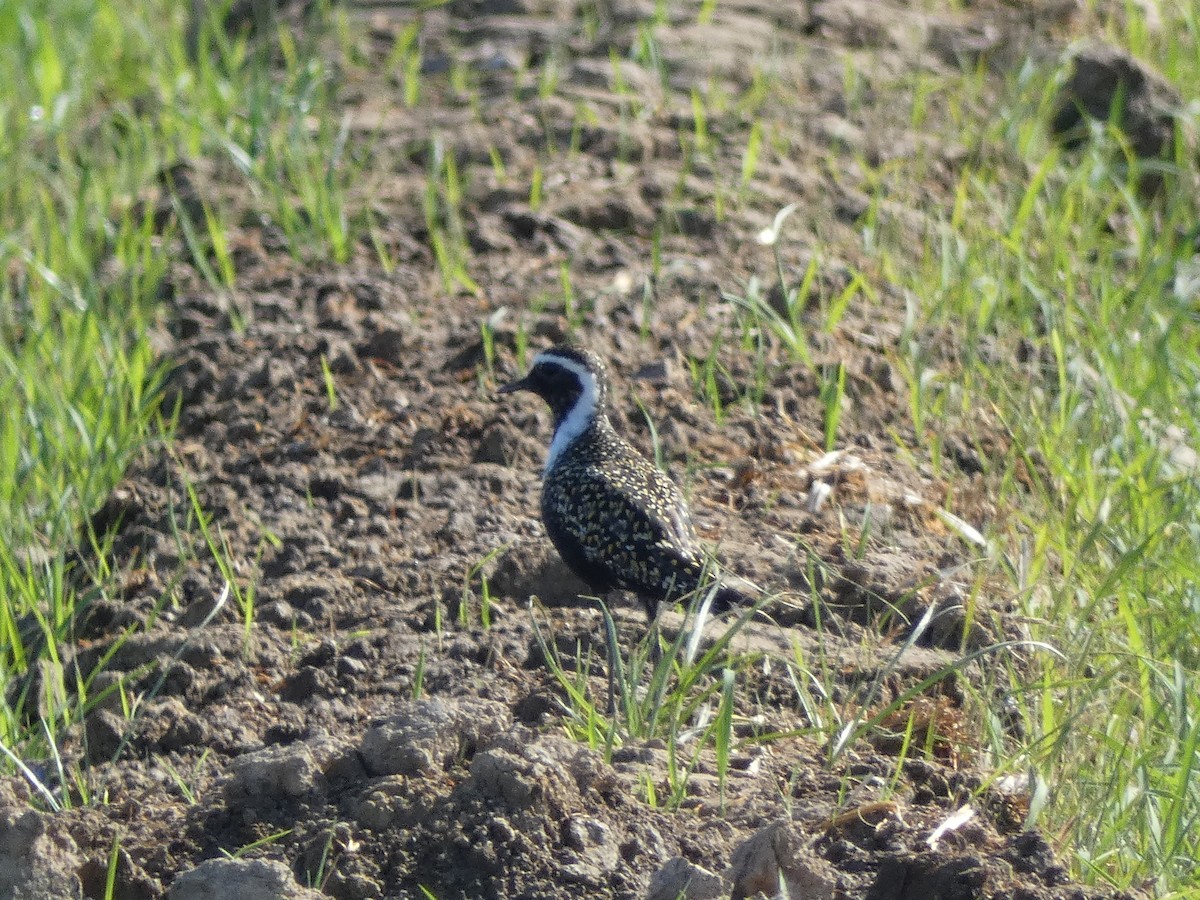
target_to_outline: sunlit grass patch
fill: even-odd
[[[678,808],[687,796],[688,781],[706,755],[712,759],[723,804],[732,751],[745,736],[744,691],[739,689],[738,674],[755,663],[755,655],[733,651],[734,638],[756,614],[759,607],[744,610],[705,646],[700,646],[711,600],[702,595],[691,601],[684,625],[668,640],[655,628],[624,648],[608,608],[600,602],[607,651],[605,662],[577,645],[570,659],[558,649],[553,637],[533,618],[536,641],[562,694],[561,704],[568,733],[594,749],[602,750],[609,760],[617,747],[654,740],[662,741],[666,749],[666,794],[657,791],[654,775],[648,772],[643,799],[652,807]],[[594,692],[594,675],[607,669],[608,695]]]
[[[81,2],[43,3],[31,0],[0,8],[0,120],[6,135],[0,151],[0,391],[7,401],[0,410],[0,685],[0,743],[23,760],[54,759],[61,729],[80,720],[90,707],[93,672],[77,672],[66,662],[78,615],[91,600],[107,597],[122,561],[112,559],[108,538],[88,525],[132,459],[170,434],[157,415],[163,369],[150,344],[172,257],[188,258],[214,291],[235,291],[238,275],[231,246],[239,221],[225,198],[194,177],[187,196],[172,174],[202,157],[218,162],[245,185],[244,200],[263,223],[276,225],[294,255],[347,261],[369,220],[348,210],[347,194],[362,158],[346,151],[346,122],[331,113],[335,87],[329,61],[315,54],[318,24],[301,38],[283,26],[252,38],[247,27],[227,34],[218,3],[193,22],[189,5],[151,2],[126,8]],[[250,627],[252,602],[242,610]]]
[[[999,516],[982,528],[996,551],[983,565],[1005,578],[1027,635],[1054,646],[1061,654],[1037,654],[1032,670],[1013,670],[1005,692],[1019,711],[1020,726],[996,743],[995,764],[1031,773],[1048,795],[1030,814],[1062,843],[1082,878],[1124,886],[1153,877],[1161,889],[1196,883],[1200,808],[1200,664],[1196,585],[1200,576],[1200,465],[1200,320],[1192,272],[1198,214],[1195,163],[1182,141],[1174,158],[1159,163],[1135,159],[1120,133],[1097,125],[1090,145],[1069,153],[1051,141],[1046,130],[1061,71],[1027,67],[983,120],[969,114],[938,118],[939,127],[970,150],[950,206],[932,210],[934,227],[922,236],[887,227],[871,232],[878,252],[912,299],[911,325],[900,346],[917,432],[936,455],[942,431],[999,419],[1011,442],[1009,451],[985,459]],[[1152,38],[1138,27],[1121,36],[1138,52],[1156,46],[1184,96],[1196,94],[1196,10],[1183,10]],[[889,186],[920,184],[919,165],[893,174]],[[954,355],[922,342],[935,334],[954,345]],[[1163,189],[1151,194],[1141,176],[1153,168]]]

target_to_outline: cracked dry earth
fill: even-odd
[[[382,61],[418,12],[408,4],[347,7],[364,28],[363,67],[346,66],[341,91],[357,141],[386,162],[386,175],[362,187],[397,266],[385,272],[366,242],[344,267],[298,263],[273,228],[248,218],[235,233],[238,290],[218,296],[182,261],[172,268],[160,340],[175,365],[167,390],[181,405],[175,443],[148,451],[95,517],[98,528],[114,528],[120,590],[88,607],[70,665],[87,674],[108,657],[91,695],[104,697],[62,751],[101,801],[54,815],[38,811],[19,779],[0,785],[0,883],[19,897],[102,897],[110,849],[118,839],[117,898],[717,897],[918,898],[1120,897],[1072,885],[1043,835],[1022,829],[1025,798],[990,788],[961,681],[949,677],[900,706],[899,731],[910,715],[940,732],[930,754],[899,761],[899,741],[875,730],[829,762],[826,709],[875,711],[967,651],[1005,634],[1005,595],[984,589],[969,624],[964,612],[974,553],[936,514],[947,489],[923,451],[901,457],[893,435],[919,448],[893,357],[906,301],[874,271],[855,224],[870,204],[859,160],[929,152],[949,191],[962,152],[911,132],[888,91],[910,73],[947,71],[990,51],[1000,79],[1010,45],[1026,46],[1027,28],[1066,39],[1071,22],[990,3],[940,18],[899,3],[721,0],[709,25],[684,12],[657,32],[666,83],[630,59],[654,4],[616,3],[586,39],[573,4],[478,1],[424,12],[425,98],[408,110]],[[777,596],[733,642],[755,662],[739,669],[733,757],[723,796],[711,747],[699,755],[679,803],[671,805],[667,743],[630,740],[606,755],[567,736],[565,693],[550,671],[533,623],[570,668],[590,657],[592,696],[602,703],[604,646],[600,612],[551,552],[535,515],[549,416],[532,398],[494,398],[494,384],[518,371],[517,345],[539,348],[572,336],[611,361],[617,428],[649,452],[652,420],[665,462],[689,493],[700,533],[732,567]],[[800,204],[781,252],[788,271],[802,274],[820,242],[819,298],[840,294],[852,270],[868,273],[874,296],[858,296],[832,335],[813,333],[814,368],[794,362],[769,334],[747,352],[739,309],[724,296],[754,275],[770,283],[775,263],[751,238],[787,203]],[[461,215],[479,295],[447,291],[430,250],[422,208],[431,138],[455,156],[467,186]],[[705,154],[687,153],[692,87],[737,98],[754,87],[755,59],[772,68],[772,85],[755,112],[772,140],[748,191],[731,196],[752,117],[733,103],[711,118]],[[977,524],[996,516],[978,454],[1003,451],[1005,434],[978,424],[993,445],[947,433],[943,465],[961,469],[955,511]],[[847,401],[836,455],[825,455],[816,367],[845,362]],[[217,607],[224,579],[198,529],[190,488],[231,561],[239,590],[256,590],[249,629],[235,596]],[[234,204],[239,188],[218,166],[192,164],[190,189]],[[691,375],[717,349],[722,421]],[[627,642],[645,629],[638,605],[614,600],[618,629]],[[475,72],[482,100],[470,105],[449,83],[452,65]],[[822,672],[834,691],[825,706],[801,695],[805,669]],[[614,86],[610,47],[642,103],[636,116]],[[519,85],[551,60],[559,75],[550,97]],[[851,116],[844,94],[846,65],[856,68],[864,94]],[[916,646],[898,655],[913,624],[930,608],[939,612]],[[976,815],[931,843],[931,832],[969,802]],[[885,215],[920,228],[920,213],[895,203]],[[529,182],[542,165],[545,202],[531,208]],[[118,684],[141,704],[132,722],[121,713]],[[490,323],[496,356],[491,370],[480,322]],[[485,579],[491,622],[481,618]],[[487,148],[504,157],[501,179]]]

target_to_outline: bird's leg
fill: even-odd
[[[608,601],[614,594],[610,591],[605,598],[600,598],[600,603],[605,622],[605,635],[607,674],[607,714],[614,717],[616,713],[616,699],[615,672],[620,663],[620,656],[621,650],[614,620],[610,612],[611,605]]]
[[[662,615],[667,604],[655,601],[647,601],[647,629],[643,639],[650,641],[650,662],[656,668],[662,656],[660,636]]]
[[[622,665],[621,655],[622,650],[614,619],[608,611],[611,607],[607,601],[619,592],[609,592],[606,598],[601,600],[602,610],[605,614],[608,713],[613,716],[616,711],[616,683],[615,674]],[[637,639],[641,641],[650,640],[649,659],[656,667],[661,658],[661,649],[659,637],[661,616],[664,604],[638,597],[645,602],[647,617],[647,630]],[[632,671],[623,673],[622,680],[630,679],[636,674],[640,675],[640,666],[638,674]],[[627,592],[622,591],[618,593],[623,599],[629,596]]]

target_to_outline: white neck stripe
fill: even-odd
[[[534,365],[545,362],[560,366],[578,376],[581,386],[581,392],[575,404],[557,427],[549,448],[543,472],[548,474],[563,453],[579,436],[583,434],[596,416],[599,397],[596,376],[580,363],[550,352],[543,352],[535,358]]]

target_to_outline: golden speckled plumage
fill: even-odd
[[[500,391],[531,390],[548,402],[555,419],[555,433],[544,474],[540,513],[549,536],[567,565],[597,592],[618,588],[635,592],[651,610],[659,600],[677,599],[700,588],[705,566],[704,555],[697,542],[684,499],[675,484],[614,431],[606,413],[607,374],[601,360],[589,351],[563,346],[540,353],[528,375]],[[719,609],[746,601],[734,588],[719,587],[714,606]]]

